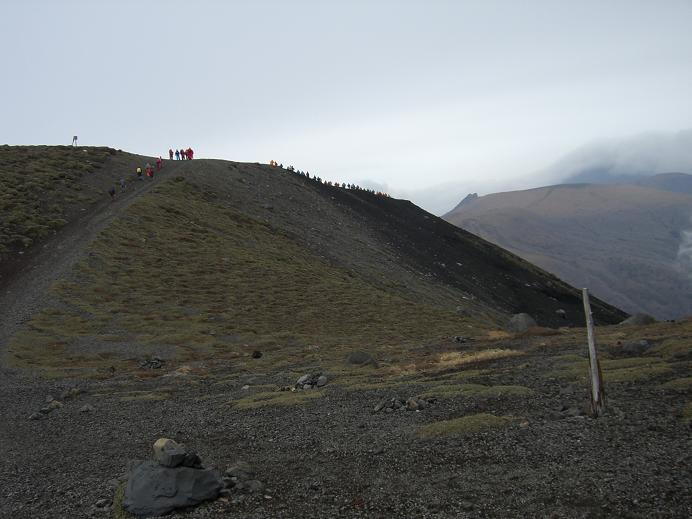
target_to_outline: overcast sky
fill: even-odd
[[[193,146],[197,156],[263,162],[273,159],[335,180],[376,182],[440,213],[425,193],[442,193],[452,201],[471,191],[485,192],[530,184],[532,175],[588,141],[650,132],[675,132],[692,127],[692,0],[526,1],[225,1],[122,1],[0,0],[0,46],[2,53],[0,144],[68,144],[75,133],[85,145],[105,145],[145,154],[163,154],[171,147]]]

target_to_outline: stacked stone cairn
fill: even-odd
[[[177,508],[194,506],[204,501],[217,499],[224,485],[220,476],[215,470],[203,467],[199,456],[173,440],[161,437],[154,443],[154,461],[134,461],[130,463],[124,497],[123,508],[129,513],[139,516],[158,516],[166,514]]]

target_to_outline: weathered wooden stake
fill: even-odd
[[[601,370],[597,355],[595,340],[593,319],[589,301],[588,289],[584,288],[582,292],[583,296],[583,302],[586,319],[586,323],[588,339],[589,356],[591,389],[591,410],[594,417],[598,417],[602,413],[605,403],[605,392],[603,387]]]

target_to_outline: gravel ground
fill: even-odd
[[[373,413],[376,402],[395,393],[406,398],[426,387],[350,391],[334,380],[322,390],[323,396],[298,406],[240,409],[227,404],[254,391],[257,384],[286,383],[285,376],[238,377],[225,386],[212,383],[217,378],[195,379],[194,375],[145,381],[128,380],[81,383],[85,391],[39,421],[27,417],[45,404],[45,397],[69,389],[69,382],[45,382],[4,375],[0,406],[4,419],[0,427],[4,450],[0,475],[2,517],[82,517],[105,515],[92,507],[100,499],[113,499],[114,479],[122,475],[129,459],[150,459],[152,442],[159,437],[171,437],[198,451],[205,463],[222,469],[241,459],[251,463],[267,487],[262,494],[217,501],[176,515],[189,518],[229,516],[260,518],[285,517],[411,517],[689,517],[692,511],[690,429],[673,411],[680,396],[648,384],[613,384],[609,386],[607,415],[598,419],[570,415],[559,410],[582,403],[585,389],[540,377],[540,358],[532,369],[515,370],[519,375],[497,375],[503,383],[528,385],[537,391],[535,396],[478,400],[458,397],[443,400],[420,412]],[[509,427],[492,431],[430,439],[416,433],[422,424],[480,412],[518,417]],[[169,386],[167,400],[123,400],[123,391],[154,391]],[[501,372],[509,364],[498,361],[483,366]],[[95,410],[85,414],[78,409],[90,403]]]

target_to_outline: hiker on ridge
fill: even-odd
[[[180,160],[180,154],[179,150],[176,149],[175,152],[175,160]]]
[[[174,154],[173,150],[171,149],[169,149],[169,160],[173,160]]]
[[[163,161],[161,157],[159,156],[156,161],[156,169],[157,171],[162,169],[163,165]]]
[[[180,149],[180,156],[181,160],[185,160],[185,151],[182,149]]]
[[[137,167],[136,171],[138,180],[143,180],[142,173],[142,169],[141,167]]]

